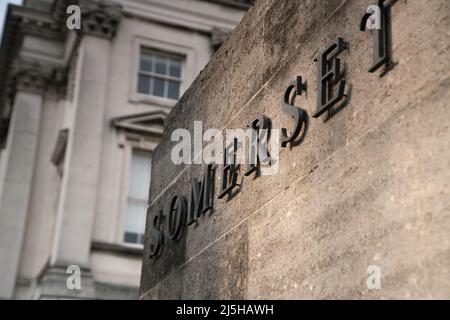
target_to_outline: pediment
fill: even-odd
[[[158,111],[156,112],[151,112],[135,114],[128,115],[117,117],[112,120],[112,124],[114,127],[128,131],[137,132],[141,134],[162,135],[164,127],[164,121],[168,114],[162,111]]]

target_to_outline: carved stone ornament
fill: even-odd
[[[38,63],[32,63],[21,61],[14,66],[10,85],[13,87],[13,91],[24,91],[41,94],[45,93],[60,96],[64,94],[66,80],[64,76],[66,72],[57,66],[40,64]]]
[[[121,18],[121,12],[122,10],[121,5],[111,1],[101,0],[91,1],[93,0],[80,0],[79,4],[81,8],[82,16],[82,33],[89,34],[110,39],[114,37]]]

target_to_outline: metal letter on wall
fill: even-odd
[[[306,92],[306,85],[302,81],[302,77],[298,76],[295,82],[290,85],[286,90],[282,101],[281,106],[283,113],[284,113],[293,117],[295,121],[295,126],[290,136],[286,128],[282,128],[281,137],[281,145],[284,149],[288,143],[292,146],[294,145],[301,132],[303,125],[307,120],[307,115],[306,111],[293,105],[294,100],[296,96],[300,96],[304,90]],[[291,100],[291,92],[295,89],[294,95]]]
[[[195,223],[200,216],[213,208],[213,198],[214,180],[215,172],[214,168],[212,164],[208,164],[204,173],[202,182],[199,182],[197,178],[192,179],[192,186],[190,203],[189,210],[189,218],[188,225]]]
[[[345,92],[346,82],[345,77],[341,71],[341,61],[337,56],[348,47],[347,46],[343,38],[338,38],[338,41],[322,52],[317,60],[318,64],[318,96],[317,109],[314,118],[319,118],[323,113],[327,111],[345,98]],[[337,94],[335,93],[334,86],[338,86]]]
[[[234,189],[239,186],[237,183],[238,173],[240,166],[236,164],[238,144],[237,138],[234,138],[231,144],[225,148],[224,157],[224,164],[222,169],[221,184],[221,190],[220,194],[218,198],[221,199],[227,195],[231,196]]]
[[[254,172],[256,177],[260,175],[260,167],[261,161],[264,163],[270,163],[270,159],[268,156],[268,141],[269,137],[270,123],[269,119],[265,116],[261,115],[252,120],[248,130],[249,134],[248,160],[247,171],[244,176],[249,176]],[[264,159],[260,159],[260,155],[264,155]]]
[[[154,216],[152,225],[155,230],[156,230],[157,234],[155,241],[154,239],[154,244],[150,244],[150,250],[149,257],[152,258],[159,255],[161,252],[163,246],[164,240],[164,235],[161,229],[161,227],[164,223],[164,216],[163,211],[162,209],[158,209],[158,213]]]
[[[360,30],[364,32],[367,26],[371,30],[373,41],[373,65],[369,70],[370,74],[374,72],[384,65],[389,66],[391,63],[391,59],[389,49],[390,7],[393,2],[388,6],[384,5],[385,0],[379,0],[377,4],[369,6],[361,19]]]
[[[168,218],[167,229],[167,234],[171,240],[176,240],[180,238],[183,233],[186,222],[186,212],[187,214],[186,205],[186,201],[183,195],[175,195],[172,199],[168,208],[168,212],[167,214]]]

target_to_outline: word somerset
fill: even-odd
[[[173,195],[165,210],[158,209],[152,220],[152,225],[154,236],[150,245],[149,258],[160,258],[166,237],[173,241],[179,240],[187,227],[198,222],[198,218],[205,213],[213,210],[215,167],[211,164],[207,164],[201,180],[193,178],[189,206],[187,204],[186,198],[181,194]],[[316,60],[318,69],[318,77],[317,108],[313,117],[318,118],[347,102],[345,73],[341,72],[343,68],[339,55],[349,47],[343,38],[338,38],[337,41],[321,52]],[[373,41],[373,64],[368,71],[372,74],[384,66],[383,74],[391,69],[393,64],[390,52],[390,8],[395,1],[391,1],[387,4],[380,0],[377,5],[372,5],[366,10],[361,20],[360,30],[365,31],[367,25],[371,29]],[[302,81],[302,77],[298,76],[295,82],[289,85],[284,94],[281,105],[282,112],[295,120],[295,127],[288,134],[288,129],[283,128],[279,137],[282,148],[297,146],[302,139],[306,131],[307,112],[293,104],[295,98],[307,90]],[[221,167],[221,178],[219,200],[227,196],[228,201],[232,199],[239,189],[238,178],[240,166],[236,164],[238,145],[237,138],[224,150],[224,161]],[[258,134],[251,135],[251,147],[260,144],[262,140],[270,139],[270,119],[263,115],[259,115],[248,126]],[[259,175],[261,162],[267,163],[267,159],[260,159],[257,150],[249,150],[250,161],[247,166],[244,176]],[[265,131],[264,136],[257,133]]]

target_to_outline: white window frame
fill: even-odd
[[[185,57],[173,54],[174,53],[163,52],[151,49],[146,48],[142,48],[140,54],[140,60],[142,59],[142,55],[145,54],[155,56],[161,55],[167,59],[177,60],[180,65],[180,77],[171,76],[170,74],[161,74],[151,71],[146,71],[139,68],[138,73],[138,77],[143,76],[150,78],[150,87],[152,86],[151,84],[154,79],[159,79],[164,81],[164,97],[160,97],[170,99],[177,101],[181,96],[181,86],[183,82],[183,77],[182,70],[185,63]],[[169,87],[166,81],[171,81],[179,83],[178,97],[177,99],[173,99],[165,96],[168,95]],[[159,97],[151,93],[138,93],[143,94],[150,96]],[[156,64],[153,60],[151,64]],[[166,64],[166,68],[167,66],[170,64]]]
[[[184,60],[181,67],[181,79],[179,97],[181,97],[188,87],[188,84],[192,83],[194,79],[192,75],[195,75],[196,66],[195,64],[196,58],[195,51],[193,47],[186,46],[150,38],[144,38],[136,35],[133,39],[133,47],[131,77],[129,92],[129,101],[133,103],[154,105],[169,108],[173,107],[177,101],[172,99],[144,94],[138,92],[138,76],[140,69],[140,59],[142,50],[148,50],[151,52],[159,52],[169,54],[176,56],[183,57]]]
[[[135,134],[130,134],[125,131],[119,132],[119,146],[124,150],[123,159],[121,185],[120,192],[121,196],[119,199],[118,212],[118,216],[116,228],[116,243],[122,246],[142,249],[144,245],[128,243],[124,241],[124,235],[127,215],[128,193],[130,185],[130,174],[133,149],[141,150],[145,152],[149,152],[151,157],[158,143],[157,141],[151,141],[147,140],[142,136]]]

